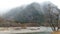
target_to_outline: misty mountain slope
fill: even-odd
[[[7,19],[10,18],[14,18],[19,12],[20,14],[20,11],[24,8],[22,7],[16,7],[18,8],[14,8],[9,11],[5,14],[3,15],[5,19],[6,17]]]
[[[37,10],[40,9],[40,5],[36,3],[33,3],[29,5],[24,9],[20,12],[21,13],[17,15],[14,19],[18,20],[16,21],[25,22],[40,22],[43,20],[40,18],[43,18],[43,12],[42,14],[41,10]],[[40,12],[40,13],[39,14],[39,12]],[[41,20],[41,21],[40,21],[40,20]]]
[[[45,14],[49,12],[50,9],[53,13],[53,11],[58,12],[59,10],[56,5],[55,5],[52,3],[48,1],[49,2],[44,2],[41,4],[39,5],[41,5],[41,9],[44,14],[45,12]]]
[[[59,8],[55,8],[57,7],[53,4],[49,2],[45,2],[41,4],[37,3],[33,2],[35,3],[32,3],[28,5],[24,8],[25,7],[18,7],[9,11],[4,17],[4,18],[9,19],[13,19],[19,22],[23,23],[27,23],[31,22],[36,23],[43,23],[45,19],[45,17],[43,16],[47,15],[49,8],[50,7],[54,10],[51,11],[57,12],[58,10],[57,9]],[[49,5],[50,3],[50,6]]]

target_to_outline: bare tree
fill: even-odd
[[[53,6],[52,8],[50,4],[48,4],[49,8],[48,10],[48,14],[47,17],[48,15],[47,19],[48,18],[47,22],[48,22],[53,31],[58,31],[59,29],[58,23],[59,17],[59,13],[54,13],[53,10]]]

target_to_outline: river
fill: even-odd
[[[14,30],[16,32],[12,33],[9,33],[5,32],[7,33],[1,32],[0,33],[1,34],[50,34],[51,30],[52,31],[50,27],[40,27],[40,31],[41,31],[43,32],[39,32],[29,33],[15,33],[19,31],[16,30]],[[13,30],[9,30],[11,31],[9,32],[13,32]],[[25,30],[25,31],[29,31],[27,30]],[[18,30],[20,31],[22,30]],[[31,28],[31,27],[30,26],[30,28]],[[28,27],[28,29],[29,29],[29,28]],[[24,30],[23,30],[23,31],[24,31]]]
[[[52,34],[49,32],[36,32],[38,33],[34,32],[36,33],[12,33],[15,34]]]

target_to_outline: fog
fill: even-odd
[[[7,12],[11,9],[22,5],[26,5],[32,3],[32,2],[36,2],[41,3],[45,1],[49,1],[47,0],[0,0],[0,13],[1,15]],[[59,2],[60,4],[59,0],[48,0],[57,6],[59,9],[60,7],[60,6]]]

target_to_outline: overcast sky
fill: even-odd
[[[33,3],[31,2],[36,2],[41,3],[45,1],[50,1],[54,4],[58,6],[60,9],[60,0],[0,0],[0,14],[7,12],[6,10],[9,9],[19,6],[26,4]]]

